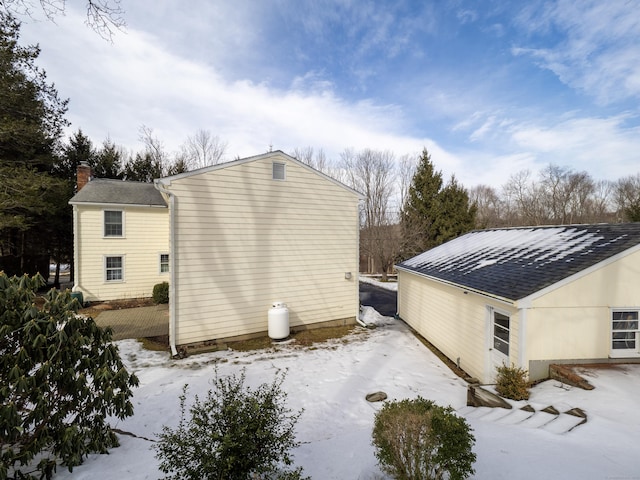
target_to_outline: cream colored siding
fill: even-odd
[[[267,311],[275,300],[288,304],[291,327],[339,319],[353,319],[358,313],[358,195],[285,157],[277,156],[276,161],[286,163],[286,180],[272,180],[274,156],[172,180],[168,188],[175,195],[176,307],[176,344],[184,344],[267,331]],[[345,280],[345,272],[351,272],[353,278]]]
[[[534,299],[527,314],[527,356],[530,360],[563,359],[604,359],[610,356],[611,334],[611,308],[640,308],[640,290],[638,286],[638,277],[640,273],[640,252],[636,251],[604,265],[572,281],[567,281],[555,289]]]
[[[460,367],[469,374],[483,380],[487,379],[488,331],[488,306],[492,306],[497,310],[510,316],[510,360],[514,363],[518,363],[519,347],[518,349],[519,329],[518,317],[515,310],[507,305],[473,293],[465,293],[460,289],[399,269],[398,276],[398,311],[401,318],[454,362],[460,361]]]
[[[78,247],[76,253],[77,272],[76,284],[79,291],[83,292],[83,298],[89,301],[147,297],[151,297],[154,284],[169,280],[169,274],[159,274],[160,253],[167,253],[169,248],[168,212],[167,208],[108,206],[76,205],[77,229]],[[104,210],[123,210],[124,237],[104,237]],[[106,282],[105,277],[105,260],[106,256],[123,256],[123,281]]]

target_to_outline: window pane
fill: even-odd
[[[106,262],[107,268],[121,268],[122,266],[122,257],[107,257]]]
[[[614,321],[619,320],[638,320],[638,311],[616,311],[614,312],[613,313],[613,319]]]
[[[509,328],[509,317],[501,314],[499,313],[494,313],[494,323],[508,330]]]
[[[638,330],[638,321],[614,321],[613,324],[613,330]]]
[[[497,338],[494,338],[494,348],[495,348],[502,353],[507,356],[509,355],[509,347],[508,343],[501,340]]]
[[[167,254],[161,254],[160,257],[160,271],[161,273],[165,273],[169,272],[169,255]]]
[[[123,262],[123,258],[118,256],[114,257],[106,257],[105,262],[106,270],[105,275],[107,281],[112,281],[123,280],[123,267],[122,269]]]
[[[122,236],[122,211],[104,211],[105,226],[105,236]]]
[[[274,162],[273,165],[273,174],[272,178],[275,180],[285,180],[285,165],[284,163]]]
[[[509,330],[510,324],[510,318],[507,316],[494,311],[494,325],[493,323],[494,348],[509,357],[509,338],[510,334]]]

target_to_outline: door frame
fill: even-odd
[[[487,305],[486,310],[485,348],[485,382],[492,384],[496,382],[496,377],[494,355],[501,356],[504,364],[510,365],[510,359],[512,338],[511,331],[512,314],[507,311]],[[509,339],[508,343],[509,351],[509,356],[503,353],[495,350],[494,345],[494,321],[496,313],[505,316],[509,319]]]

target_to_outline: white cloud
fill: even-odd
[[[540,62],[541,66],[555,73],[561,81],[594,97],[600,104],[608,104],[631,98],[640,99],[640,51],[640,3],[636,0],[603,2],[596,0],[578,2],[559,0],[546,3],[539,9],[524,9],[519,20],[519,25],[556,43],[550,47],[541,48],[519,46],[512,49],[514,55],[528,54]],[[560,37],[553,33],[555,29],[560,32]]]

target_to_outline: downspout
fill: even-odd
[[[170,230],[169,261],[170,276],[169,291],[169,341],[172,356],[177,356],[176,339],[175,341],[176,329],[176,276],[175,233],[175,198],[174,194],[163,186],[157,178],[154,182],[154,187],[162,193],[168,196],[169,202],[169,226]]]
[[[80,290],[79,281],[79,267],[80,263],[79,258],[80,256],[79,245],[78,218],[77,205],[73,205],[73,244],[74,258],[73,267],[74,283],[72,287],[72,292],[76,292]]]
[[[362,198],[359,198],[358,202],[356,220],[356,233],[357,231],[356,240],[357,250],[356,257],[356,267],[357,277],[356,275],[357,285],[356,291],[358,310],[356,316],[357,323],[363,327],[368,328],[368,326],[365,322],[361,320],[360,316],[361,312],[361,307],[359,295],[359,285],[360,281],[359,278],[360,274],[359,270],[360,264],[360,206],[362,202]]]

